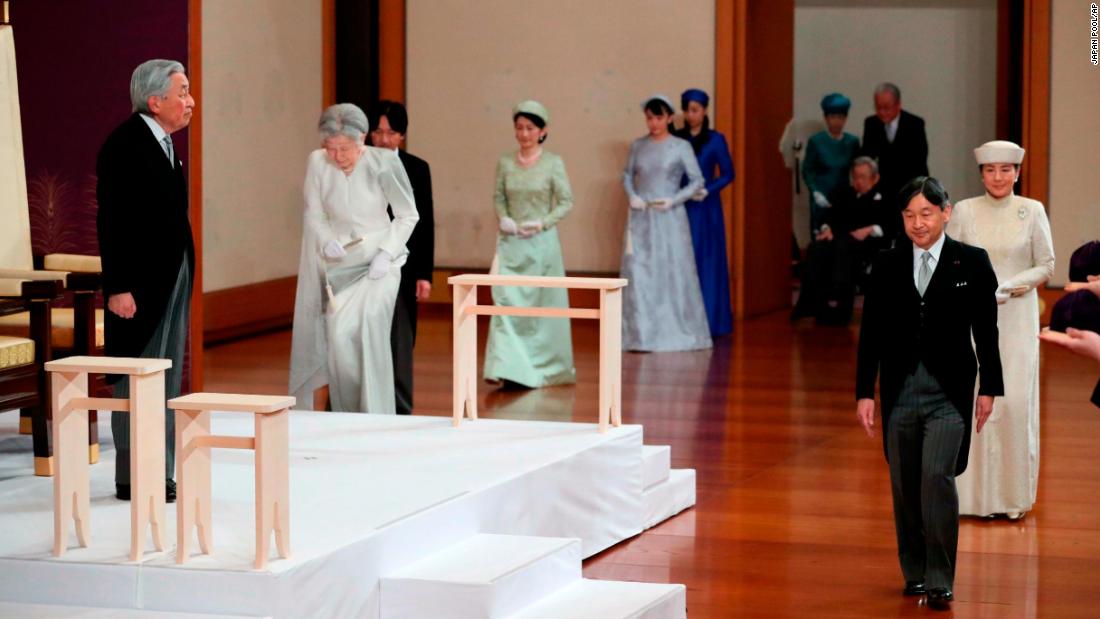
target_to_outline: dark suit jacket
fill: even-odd
[[[434,268],[434,222],[433,203],[430,168],[426,161],[399,149],[398,155],[406,170],[413,192],[419,219],[406,245],[409,251],[407,260],[401,271],[401,282],[399,291],[415,332],[417,305],[415,297],[415,286],[417,279],[431,281]],[[391,208],[390,213],[391,221],[393,217]]]
[[[879,225],[883,231],[883,237],[874,240],[874,244],[886,248],[890,246],[890,242],[897,236],[901,223],[900,215],[896,205],[881,192],[879,184],[861,196],[857,196],[852,188],[848,186],[834,196],[833,207],[825,210],[823,219],[830,227],[835,235],[847,233],[853,230],[872,225]],[[875,237],[868,237],[869,241]]]
[[[127,292],[133,295],[138,310],[132,319],[122,319],[107,310],[105,320],[105,355],[135,357],[140,355],[164,313],[183,260],[187,259],[194,274],[194,249],[188,210],[187,186],[179,159],[172,165],[146,123],[135,113],[108,136],[97,157],[97,226],[100,255],[102,259],[104,296]]]
[[[904,382],[921,361],[941,387],[952,404],[961,414],[966,425],[964,440],[958,455],[956,475],[966,469],[970,439],[975,379],[980,370],[979,395],[1003,395],[1002,369],[998,345],[997,310],[995,295],[997,280],[986,251],[947,238],[923,299],[918,293],[914,281],[914,263],[911,243],[902,243],[900,247],[881,253],[874,263],[865,297],[858,351],[856,398],[874,398],[876,377],[880,384],[884,446],[889,420]]]
[[[881,178],[879,183],[885,197],[893,203],[897,203],[897,193],[905,183],[918,176],[928,175],[928,146],[923,119],[902,109],[900,113],[895,139],[892,143],[887,140],[885,125],[877,116],[873,115],[865,119],[860,153],[874,158],[878,161]]]

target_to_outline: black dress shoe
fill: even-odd
[[[129,484],[116,483],[116,495],[119,500],[127,501],[131,500],[131,489]],[[167,503],[174,503],[176,500],[176,484],[174,480],[168,479],[166,483],[165,499]]]
[[[938,610],[948,610],[953,599],[953,595],[950,589],[944,588],[934,588],[927,591],[927,603],[930,608]]]
[[[926,591],[923,581],[907,581],[903,590],[903,595],[908,596],[915,596],[924,595]]]

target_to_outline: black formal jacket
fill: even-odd
[[[966,468],[970,441],[975,379],[980,374],[978,394],[992,396],[1004,395],[1002,369],[998,345],[997,310],[995,295],[997,280],[986,251],[946,238],[938,263],[923,298],[919,295],[914,282],[913,246],[910,242],[881,253],[874,263],[865,297],[858,349],[856,399],[874,398],[876,377],[880,384],[884,447],[891,415],[905,379],[915,371],[920,360],[937,381],[954,407],[961,413],[967,427],[956,465],[956,474],[961,474]]]
[[[412,188],[419,219],[406,245],[409,253],[406,263],[402,268],[402,291],[411,291],[415,297],[415,281],[420,280],[432,281],[434,266],[434,221],[431,176],[429,164],[424,160],[399,149],[398,156],[404,166]],[[416,311],[414,302],[412,311]],[[392,220],[392,209],[390,215]]]
[[[859,197],[850,186],[836,192],[833,201],[834,207],[825,210],[823,220],[830,226],[834,235],[847,233],[860,228],[872,225],[879,225],[883,231],[883,237],[874,240],[885,247],[889,247],[891,242],[897,235],[901,226],[901,218],[895,203],[891,201],[880,191],[880,185],[876,184],[871,190]]]
[[[136,112],[108,136],[97,157],[97,226],[99,249],[102,260],[104,296],[127,292],[133,295],[137,311],[132,319],[122,319],[108,310],[105,314],[105,355],[135,357],[140,355],[164,314],[183,260],[188,259],[192,278],[194,273],[194,249],[188,210],[188,198],[186,181],[178,158],[173,166],[144,120]]]
[[[896,195],[903,185],[913,178],[930,174],[927,163],[928,146],[923,119],[902,109],[900,113],[895,139],[892,143],[887,140],[885,125],[876,115],[865,118],[860,153],[877,159],[881,176],[880,185],[885,197],[896,203]]]

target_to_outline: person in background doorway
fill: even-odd
[[[837,197],[836,193],[848,186],[850,166],[859,149],[859,139],[854,135],[844,131],[851,103],[847,97],[839,93],[832,93],[825,96],[820,103],[823,112],[826,129],[811,136],[807,143],[802,168],[802,175],[810,196],[811,232],[816,235],[824,222],[825,214]]]

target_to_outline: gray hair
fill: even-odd
[[[892,83],[888,82],[884,82],[879,84],[875,87],[874,94],[877,95],[888,92],[892,95],[895,101],[901,101],[901,93],[899,87]]]
[[[161,59],[153,59],[142,63],[133,72],[130,85],[130,94],[133,111],[148,114],[152,113],[148,105],[148,100],[150,96],[165,97],[171,86],[171,76],[176,73],[185,73],[185,66],[178,61]]]
[[[853,160],[850,168],[853,172],[857,166],[864,165],[868,166],[873,176],[879,175],[879,167],[877,162],[874,158],[867,156],[859,156]]]
[[[363,111],[356,105],[349,103],[341,103],[330,106],[324,110],[318,123],[318,130],[323,141],[343,135],[358,141],[362,140],[369,131],[369,122]]]

